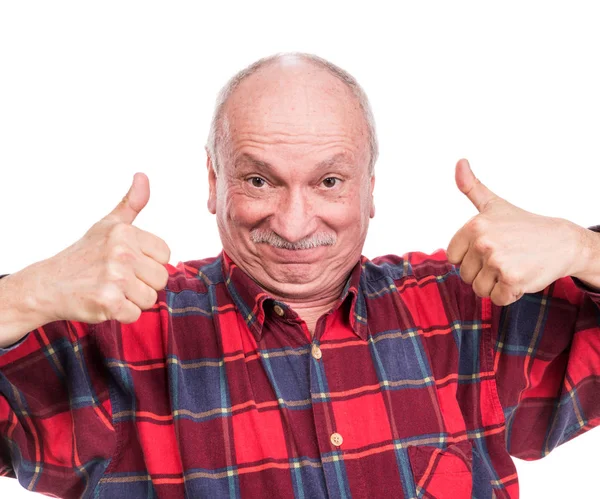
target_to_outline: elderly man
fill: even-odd
[[[377,142],[368,100],[354,78],[333,64],[310,54],[279,54],[254,63],[231,79],[219,96],[208,143],[209,209],[216,216],[224,251],[217,257],[169,266],[169,249],[161,239],[131,225],[150,197],[148,179],[139,173],[124,200],[67,250],[0,280],[0,474],[17,477],[26,488],[62,497],[127,498],[228,497],[354,497],[505,498],[518,496],[517,474],[510,455],[528,459],[541,458],[558,445],[596,425],[600,417],[599,383],[600,363],[600,242],[596,233],[565,220],[534,215],[507,203],[478,182],[464,159],[458,162],[455,181],[480,212],[457,232],[446,252],[365,259],[361,254],[370,218],[374,216],[373,192]]]

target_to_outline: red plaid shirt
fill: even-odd
[[[502,309],[475,295],[441,251],[429,255],[420,253],[361,260],[349,277],[345,290],[332,311],[319,319],[313,339],[297,314],[284,303],[274,300],[225,256],[169,266],[170,279],[154,307],[129,326],[111,320],[97,325],[60,321],[36,329],[18,344],[0,353],[0,475],[16,476],[25,488],[62,497],[126,498],[231,497],[292,497],[505,498],[518,496],[517,475],[510,454],[529,460],[543,457],[556,446],[600,423],[600,296],[565,278]]]

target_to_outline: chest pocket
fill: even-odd
[[[433,446],[411,446],[407,449],[416,489],[416,497],[427,499],[470,499],[472,495],[472,447],[470,441],[466,440],[448,446],[445,451]]]

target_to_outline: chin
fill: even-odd
[[[283,286],[289,285],[292,286],[304,285],[312,282],[318,279],[318,277],[323,275],[323,269],[320,265],[301,263],[288,263],[282,268],[281,264],[273,263],[264,263],[264,270],[269,278]]]

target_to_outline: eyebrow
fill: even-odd
[[[242,153],[236,160],[233,167],[236,169],[243,163],[249,163],[257,167],[269,169],[273,169],[273,167],[270,163],[260,160],[249,153]],[[352,164],[347,153],[338,153],[331,157],[331,158],[318,162],[315,166],[319,169],[333,166],[337,164]]]
[[[249,163],[255,166],[263,168],[272,168],[272,166],[267,162],[262,161],[258,159],[252,155],[248,153],[243,153],[235,160],[234,167],[236,169],[243,163]]]

